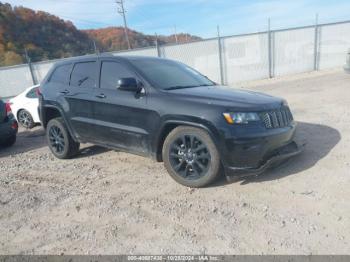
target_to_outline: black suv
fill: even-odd
[[[270,165],[299,153],[301,149],[294,140],[296,124],[285,100],[254,92],[240,90],[219,86],[193,69],[179,62],[159,58],[130,56],[125,57],[106,55],[72,59],[56,64],[43,81],[39,93],[41,121],[46,130],[49,147],[55,156],[62,159],[69,158],[77,154],[79,149],[79,143],[90,143],[151,157],[159,161],[163,161],[168,172],[178,182],[189,187],[202,187],[212,182],[219,174],[222,167],[227,176],[242,176],[261,173]]]

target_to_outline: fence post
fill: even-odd
[[[221,39],[220,34],[219,26],[217,26],[217,32],[218,44],[219,60],[220,79],[221,85],[224,85],[224,81],[223,68],[222,49],[222,43]]]
[[[273,60],[272,62],[273,57],[274,49],[273,51],[274,46],[272,44],[272,40],[271,23],[270,18],[268,18],[268,54],[269,72],[269,78],[273,78],[274,75],[273,70]]]
[[[25,49],[25,54],[28,66],[30,71],[33,84],[34,85],[38,84],[37,83],[36,78],[35,78],[32,66],[31,60],[28,54],[27,49]]]
[[[318,18],[318,14],[316,14],[315,21],[315,26],[314,43],[314,71],[317,71],[318,69],[318,62],[319,52],[318,48],[319,42],[319,33]]]
[[[157,34],[155,34],[155,41],[157,53],[158,58],[159,57],[161,57],[161,52],[160,48]]]

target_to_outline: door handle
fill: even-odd
[[[64,90],[64,91],[59,92],[62,94],[68,94],[70,92],[68,90]]]
[[[100,94],[95,96],[98,98],[106,98],[106,95],[102,94]]]

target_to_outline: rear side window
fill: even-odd
[[[51,82],[63,84],[68,84],[71,69],[71,65],[69,64],[66,65],[58,66],[54,71],[52,74],[50,79],[49,82]]]
[[[97,71],[97,63],[95,62],[84,62],[80,63],[76,63],[73,69],[70,82],[70,85],[73,86],[84,88],[89,87],[96,87]]]
[[[135,77],[133,73],[120,63],[116,62],[108,61],[104,61],[106,62],[102,62],[101,73],[100,88],[107,89],[116,89],[117,87],[118,80],[122,78]]]
[[[38,89],[38,87],[34,87],[36,88],[32,88],[28,93],[27,91],[26,97],[29,98],[38,98],[36,90]]]

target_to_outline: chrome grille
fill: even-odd
[[[279,109],[272,111],[261,113],[260,116],[266,128],[270,129],[273,128],[278,128],[285,127],[289,125],[290,125],[293,120],[293,117],[289,108],[287,107],[283,107]]]

